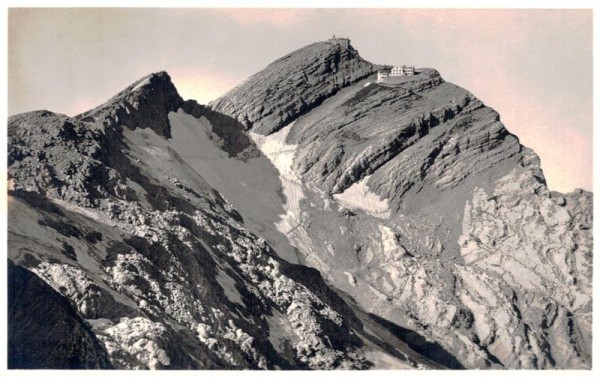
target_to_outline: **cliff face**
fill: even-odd
[[[92,331],[89,325],[82,320],[66,298],[54,290],[36,275],[24,268],[14,265],[9,259],[8,266],[8,340],[8,367],[12,369],[37,369],[44,368],[61,369],[65,368],[84,369],[112,368],[105,350]]]
[[[247,128],[264,135],[269,134],[288,124],[300,115],[308,112],[319,105],[323,100],[345,87],[372,73],[375,67],[361,58],[353,47],[346,48],[340,44],[332,42],[318,42],[295,51],[273,62],[262,71],[254,75],[241,85],[211,104],[212,109],[232,116]]]
[[[177,112],[171,112],[167,86],[146,93],[147,110],[168,123],[139,124],[129,119],[144,119],[132,109],[125,118],[121,113],[138,96],[136,83],[99,108],[75,119],[45,111],[19,115],[9,119],[10,200],[9,259],[33,272],[36,280],[64,302],[66,321],[74,322],[71,345],[86,358],[80,362],[37,360],[36,355],[46,350],[34,343],[23,343],[21,323],[31,320],[26,312],[33,309],[33,320],[40,321],[45,307],[31,306],[40,291],[16,282],[26,300],[14,301],[12,344],[24,364],[41,368],[110,367],[133,369],[308,369],[363,369],[389,363],[398,367],[440,368],[445,364],[428,359],[350,301],[346,301],[326,284],[318,271],[281,260],[265,240],[248,230],[236,209],[199,174],[200,169],[187,163],[191,146],[205,143],[220,151],[222,158],[229,159],[229,154],[220,148],[235,142],[236,131],[206,134],[193,114],[236,127],[203,106],[188,104]],[[89,343],[104,353],[92,358]],[[198,126],[182,136],[188,124]],[[56,330],[46,335],[58,342]],[[144,79],[152,84],[157,75]],[[173,137],[167,139],[167,130],[172,129]]]
[[[169,75],[163,71],[145,77],[135,82],[113,97],[105,104],[79,115],[75,118],[88,122],[102,125],[117,124],[131,129],[140,128],[150,128],[160,135],[170,137],[171,132],[167,116],[168,112],[174,111],[180,107],[183,101],[170,79]]]
[[[466,90],[446,82],[434,69],[417,69],[417,75],[377,84],[373,65],[363,60],[353,48],[323,41],[284,56],[208,107],[180,98],[165,72],[138,80],[102,106],[73,118],[44,111],[9,118],[9,173],[11,181],[9,213],[9,258],[30,270],[67,299],[93,331],[115,368],[352,368],[589,368],[591,364],[592,193],[580,191],[565,195],[548,191],[537,156],[504,128],[499,115]]]
[[[297,114],[292,123],[274,132],[249,131],[259,147],[278,169],[284,198],[276,226],[296,249],[302,262],[319,268],[331,283],[352,294],[364,308],[435,339],[458,357],[467,367],[530,368],[584,368],[590,366],[591,314],[591,193],[577,192],[565,196],[549,193],[536,155],[505,129],[498,115],[469,92],[443,80],[436,70],[419,68],[416,75],[377,83],[373,74],[334,92],[308,113]],[[237,102],[241,109],[257,100],[244,83],[233,92],[247,94]],[[289,90],[289,95],[301,98],[303,86]]]

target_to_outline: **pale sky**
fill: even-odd
[[[365,59],[375,63],[406,64],[437,69],[445,79],[465,88],[500,113],[502,121],[510,131],[518,136],[523,144],[534,149],[542,159],[542,167],[551,189],[567,192],[577,187],[592,190],[592,10],[541,10],[333,9],[244,10],[240,9],[114,9],[10,9],[9,14],[8,115],[39,109],[74,115],[100,104],[137,79],[149,73],[164,70],[170,74],[182,97],[204,103],[213,100],[278,58],[309,43],[328,39],[333,34],[350,37],[353,45]]]

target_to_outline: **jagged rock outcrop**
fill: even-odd
[[[251,136],[280,172],[284,209],[276,226],[300,252],[302,262],[320,269],[332,283],[353,295],[362,306],[389,320],[418,331],[439,342],[469,368],[585,368],[590,366],[591,235],[587,230],[591,221],[591,193],[561,195],[549,193],[537,157],[505,129],[498,114],[465,90],[444,81],[434,69],[417,69],[416,75],[377,83],[372,75],[335,92],[310,112],[299,114],[286,126],[268,134],[251,130]],[[249,89],[236,105],[241,109],[256,101]],[[506,202],[472,213],[473,203],[496,203],[499,197]],[[527,206],[532,214],[525,221],[516,214]],[[472,261],[475,255],[490,263],[483,265]],[[579,209],[570,212],[560,206],[572,206]],[[533,306],[544,309],[528,315]],[[558,212],[561,219],[550,219]],[[519,270],[521,279],[512,277]]]
[[[86,369],[111,368],[112,366],[106,351],[93,332],[91,328],[78,314],[66,298],[54,290],[35,274],[19,266],[8,260],[8,367],[12,369]]]
[[[416,74],[376,83],[375,65],[364,61],[353,47],[334,41],[313,44],[281,58],[209,106],[181,99],[165,73],[153,74],[136,82],[102,106],[74,118],[45,111],[23,114],[9,118],[9,258],[30,270],[67,299],[92,328],[114,367],[149,369],[184,368],[354,369],[373,368],[589,368],[591,364],[592,270],[592,194],[584,191],[562,194],[548,191],[538,157],[504,127],[499,115],[466,90],[446,82],[435,69],[417,69]]]
[[[291,122],[297,117],[308,112],[319,105],[327,98],[349,85],[372,73],[375,68],[372,64],[362,59],[351,45],[347,48],[340,43],[330,41],[315,43],[293,52],[275,61],[262,71],[252,76],[248,80],[219,99],[211,103],[211,108],[221,113],[230,115],[246,127],[260,134],[266,135],[278,130]]]
[[[364,369],[385,363],[405,367],[438,368],[444,365],[428,359],[392,334],[390,330],[345,301],[326,285],[318,271],[306,267],[293,265],[279,258],[267,242],[246,229],[242,218],[235,208],[184,160],[186,150],[162,132],[167,126],[142,124],[132,127],[132,119],[140,119],[131,108],[130,118],[106,116],[127,108],[121,100],[134,97],[138,85],[130,87],[106,105],[79,119],[47,112],[29,113],[10,118],[9,147],[10,206],[9,256],[15,263],[25,266],[66,299],[92,329],[114,367],[132,369],[308,369]],[[181,112],[168,114],[166,123],[181,127],[177,115],[191,122],[201,122],[197,118],[221,119],[205,108],[187,105],[192,115]],[[207,137],[208,144],[220,149],[224,144]],[[38,178],[39,166],[45,166],[46,179]],[[153,96],[165,99],[165,94],[152,91]]]
[[[103,145],[107,144],[112,134],[109,129],[92,127],[88,124],[66,116],[45,111],[19,114],[8,119],[9,147],[9,164],[16,191],[38,192],[52,198],[72,201],[82,206],[91,206],[96,198],[112,194],[126,199],[130,190],[125,183],[125,178],[117,171],[109,167],[106,163],[109,158]]]
[[[249,137],[244,131],[244,126],[232,117],[213,110],[206,106],[201,105],[193,100],[188,100],[182,103],[181,108],[184,112],[191,115],[196,118],[206,118],[212,126],[211,130],[215,137],[214,138],[217,142],[218,147],[228,153],[228,156],[243,159],[257,156],[257,151]]]
[[[8,119],[9,149],[9,163],[14,180],[15,189],[31,192],[40,192],[52,198],[71,201],[83,206],[92,206],[97,199],[113,195],[121,199],[130,200],[134,195],[126,183],[127,175],[123,173],[116,159],[121,157],[120,151],[116,156],[108,150],[108,145],[119,144],[124,126],[130,129],[148,128],[165,137],[170,137],[169,112],[177,109],[183,102],[165,71],[140,79],[109,100],[107,103],[74,118],[44,110],[16,115]],[[117,169],[111,168],[113,164]]]
[[[104,104],[78,115],[76,119],[106,127],[113,124],[117,124],[131,129],[140,128],[150,128],[161,136],[170,137],[171,131],[167,116],[170,111],[174,111],[179,108],[183,101],[179,95],[168,74],[163,71],[146,76],[135,82],[113,97]]]
[[[591,363],[591,343],[592,289],[591,231],[583,218],[590,219],[592,206],[590,193],[573,193],[557,200],[550,195],[545,185],[530,174],[515,169],[496,183],[494,190],[488,194],[482,189],[476,189],[465,209],[463,232],[459,241],[466,266],[471,268],[470,276],[465,279],[468,288],[475,286],[490,290],[478,300],[462,300],[476,314],[474,327],[480,341],[508,367],[549,367],[565,365],[574,368],[584,368]],[[529,346],[519,352],[526,357],[514,358],[514,348],[524,346],[515,340],[517,334]],[[573,345],[565,348],[564,343]]]

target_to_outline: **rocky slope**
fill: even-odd
[[[312,44],[281,58],[209,106],[182,100],[165,72],[140,79],[101,106],[74,118],[41,110],[9,118],[9,259],[33,272],[72,304],[74,321],[83,317],[115,368],[314,368],[589,368],[591,364],[592,194],[580,190],[566,195],[548,191],[536,155],[505,129],[498,114],[465,90],[447,82],[433,69],[417,69],[417,75],[376,84],[373,72],[376,66],[363,60],[354,48],[330,41]]]
[[[9,260],[8,267],[8,309],[8,336],[9,342],[8,367],[12,369],[34,369],[47,368],[58,369],[71,368],[75,369],[92,368],[112,368],[106,352],[93,333],[90,327],[77,313],[66,298],[46,284],[42,279],[26,269],[15,265]]]
[[[325,99],[347,86],[372,73],[375,68],[372,64],[362,59],[351,45],[347,48],[340,43],[330,42],[318,42],[302,48],[275,61],[263,70],[251,77],[244,83],[214,102],[211,107],[218,112],[232,116],[246,128],[265,135],[274,132],[293,121],[298,115],[306,113],[318,106]]]
[[[78,350],[83,361],[58,363],[34,358],[46,349],[21,341],[26,334],[21,323],[32,320],[23,315],[29,307],[39,319],[50,304],[32,307],[30,300],[15,300],[11,351],[21,356],[23,367],[110,367],[133,369],[201,368],[256,369],[362,369],[381,366],[439,368],[456,360],[450,356],[440,361],[431,360],[371,316],[327,286],[316,269],[288,263],[277,256],[266,241],[245,228],[243,219],[231,204],[182,159],[186,151],[167,137],[179,123],[168,121],[177,115],[197,120],[183,111],[171,112],[173,103],[184,104],[164,72],[140,80],[99,108],[75,118],[43,111],[18,115],[9,119],[9,165],[11,181],[9,211],[9,258],[37,275],[38,285],[60,297],[67,322],[77,323],[71,336],[83,345]],[[235,140],[225,137],[233,133],[214,134],[205,140],[219,149]],[[143,123],[139,110],[150,103],[154,124]],[[27,297],[36,297],[41,292],[15,282]],[[211,116],[211,110],[188,103],[190,112],[199,111]],[[415,333],[409,341],[425,341]],[[438,345],[427,343],[434,350]]]
[[[548,191],[536,155],[505,129],[498,114],[467,91],[443,80],[435,69],[417,69],[417,75],[376,83],[372,75],[338,90],[309,112],[296,112],[293,122],[273,132],[252,129],[249,134],[279,170],[283,196],[277,227],[288,238],[302,262],[322,270],[330,283],[352,294],[363,307],[395,323],[414,329],[445,346],[467,367],[522,368],[587,368],[591,361],[591,193],[579,191],[565,196]],[[250,108],[261,94],[253,92],[251,84],[243,84],[232,92],[246,94],[237,101],[238,109]],[[287,95],[299,100],[306,89],[302,86],[289,88]],[[226,95],[211,106],[235,117],[240,115],[220,106]],[[270,77],[269,84],[282,78]]]

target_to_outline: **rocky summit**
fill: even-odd
[[[548,190],[538,157],[504,127],[498,114],[466,90],[444,80],[434,68],[417,68],[414,74],[378,79],[378,66],[363,59],[346,38],[311,44],[277,60],[225,95],[206,106],[180,97],[167,72],[154,73],[135,82],[102,105],[73,118],[45,110],[16,115],[8,119],[9,210],[8,221],[9,295],[8,351],[10,368],[227,369],[516,369],[591,369],[592,311],[592,193],[581,190],[563,194]]]

